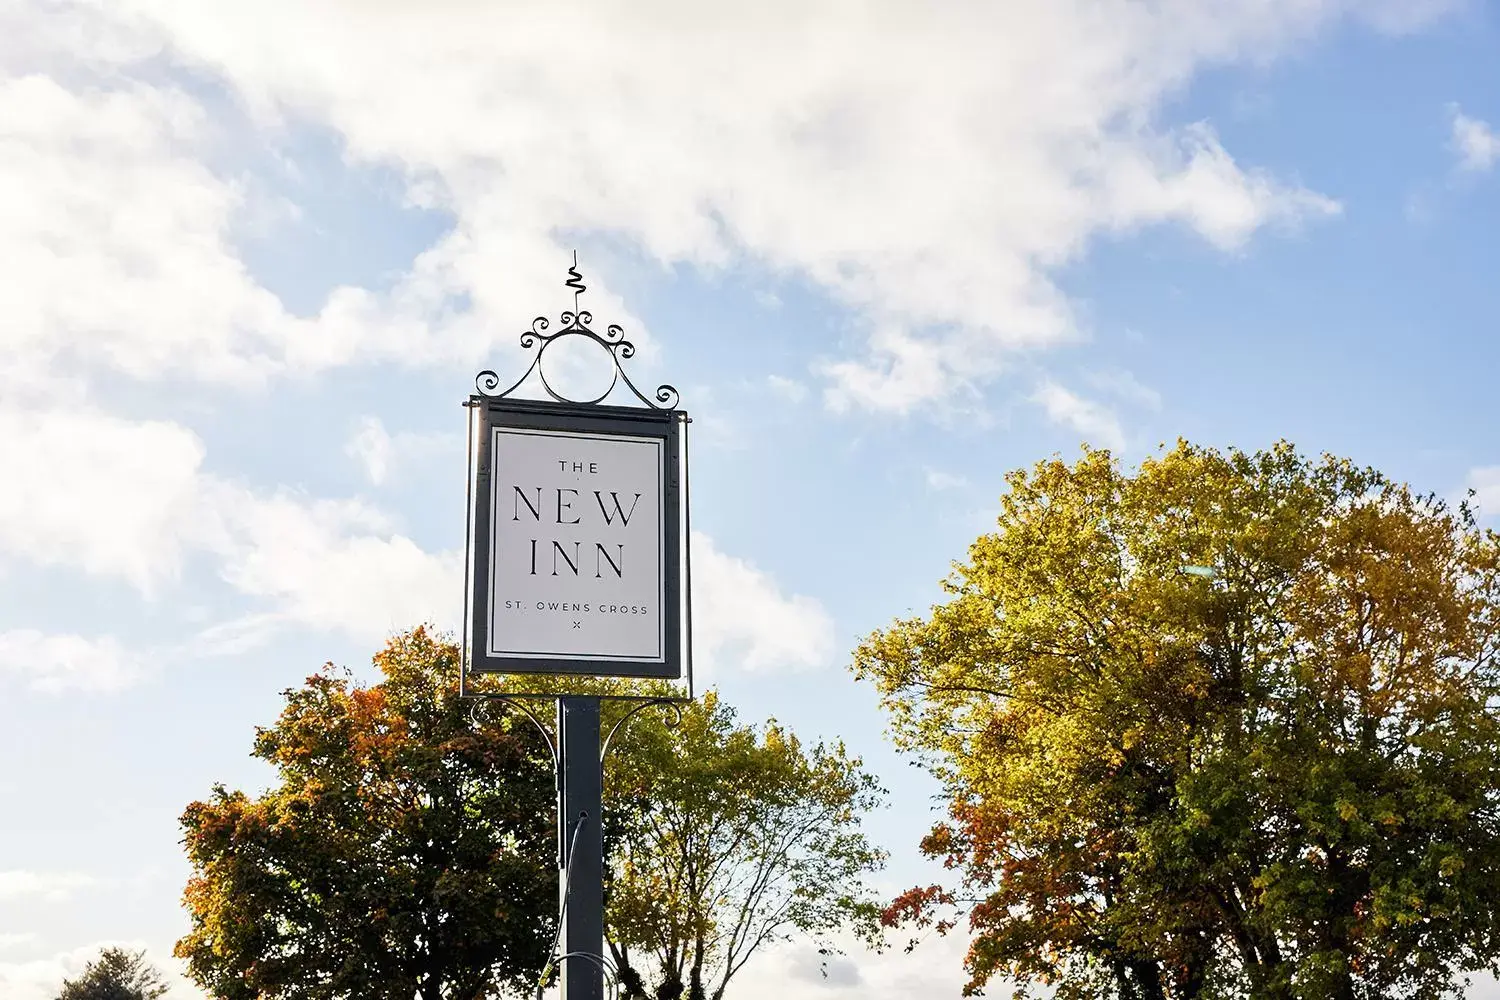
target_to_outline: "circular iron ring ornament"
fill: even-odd
[[[634,396],[648,408],[674,410],[681,400],[678,390],[669,384],[662,384],[653,392],[654,400],[641,392],[625,371],[622,362],[633,357],[637,348],[626,338],[620,325],[610,324],[602,335],[590,328],[593,318],[589,311],[577,308],[577,296],[586,289],[576,265],[576,252],[573,266],[568,269],[569,280],[564,284],[575,291],[575,309],[560,313],[561,328],[551,333],[549,320],[543,315],[534,319],[531,330],[520,335],[520,344],[523,350],[535,349],[536,353],[526,371],[503,392],[496,392],[501,383],[501,377],[493,370],[482,370],[476,378],[476,389],[481,395],[493,398],[507,398],[536,373],[547,394],[556,402],[577,405],[594,405],[604,402],[622,381]],[[547,350],[554,344],[570,337],[581,337],[603,349],[613,364],[610,383],[600,395],[589,399],[573,399],[558,392],[547,378],[544,361]]]

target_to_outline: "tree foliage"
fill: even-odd
[[[550,755],[531,724],[511,710],[473,713],[456,695],[458,649],[419,629],[395,638],[375,659],[383,679],[367,687],[329,666],[290,692],[278,723],[257,733],[254,754],[277,768],[277,786],[257,798],[217,786],[210,800],[191,804],[181,818],[193,873],[184,896],[193,926],[176,947],[196,982],[221,1000],[480,1000],[507,986],[533,991],[557,927],[556,798]],[[653,707],[622,723],[611,745],[604,788],[608,936],[624,984],[634,997],[717,999],[748,958],[765,944],[804,932],[825,944],[829,931],[848,924],[873,934],[879,910],[861,880],[884,859],[859,830],[861,815],[881,798],[881,788],[839,744],[807,746],[774,721],[760,729],[736,724],[733,711],[712,693],[673,716]],[[577,695],[666,694],[660,686],[577,680],[568,685]],[[606,733],[640,702],[606,701],[602,720]]]
[[[193,927],[175,948],[197,983],[222,1000],[412,1000],[469,1000],[496,995],[501,985],[531,981],[544,963],[556,910],[552,773],[546,749],[524,724],[512,732],[507,721],[476,721],[456,690],[457,650],[419,629],[395,639],[374,659],[384,679],[365,687],[330,666],[289,692],[278,723],[257,733],[253,754],[276,767],[279,783],[258,799],[218,786],[209,800],[191,804],[181,818],[193,874],[184,896]]]
[[[159,971],[146,961],[144,950],[131,952],[117,947],[102,949],[98,958],[87,963],[83,972],[76,980],[65,980],[57,1000],[155,1000],[167,992],[168,986]]]
[[[860,831],[861,816],[881,800],[883,789],[840,744],[807,746],[773,719],[760,730],[736,724],[734,711],[712,692],[685,708],[674,726],[646,714],[631,720],[609,758],[605,792],[610,805],[611,876],[607,904],[611,951],[627,996],[721,1000],[731,979],[762,945],[806,934],[828,949],[830,932],[843,927],[875,934],[878,908],[863,886],[863,877],[883,864],[883,856]]]
[[[978,538],[946,584],[946,603],[870,635],[857,652],[856,672],[878,685],[899,741],[943,781],[949,814],[922,846],[957,872],[957,883],[911,890],[888,909],[887,921],[951,924],[965,913],[974,938],[966,963],[974,992],[998,975],[1055,988],[1057,997],[1385,998],[1458,996],[1464,973],[1494,966],[1500,943],[1500,729],[1496,715],[1500,627],[1500,539],[1459,509],[1339,459],[1308,460],[1286,444],[1253,455],[1180,445],[1126,475],[1107,453],[1087,450],[1073,466],[1054,460],[1011,474],[996,532]]]

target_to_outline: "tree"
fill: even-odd
[[[972,993],[998,975],[1054,987],[1059,997],[1357,998],[1458,996],[1465,973],[1497,966],[1500,886],[1500,537],[1477,526],[1472,514],[1340,459],[1307,460],[1286,443],[1255,455],[1179,445],[1127,476],[1105,452],[1087,450],[1072,467],[1055,460],[1010,475],[996,532],[979,538],[945,585],[947,602],[871,634],[856,653],[855,673],[877,684],[898,742],[940,777],[950,816],[922,844],[959,874],[956,884],[912,889],[886,911],[887,922],[951,927],[966,914],[974,939],[966,961]]]
[[[211,799],[191,804],[181,818],[193,873],[184,895],[193,926],[175,949],[199,985],[222,1000],[412,1000],[470,1000],[497,995],[501,986],[535,982],[555,925],[556,889],[553,780],[547,751],[525,725],[511,732],[509,720],[477,721],[456,693],[457,649],[419,629],[396,638],[374,659],[384,679],[365,687],[330,666],[286,694],[286,705],[275,726],[257,731],[253,754],[277,768],[278,785],[257,799],[216,785]]]
[[[220,1000],[479,1000],[507,987],[534,989],[556,932],[556,790],[549,753],[529,723],[514,711],[474,712],[457,698],[457,648],[420,629],[395,638],[375,659],[383,680],[364,687],[330,665],[290,692],[278,723],[257,733],[254,754],[277,768],[278,785],[258,798],[216,787],[210,800],[191,804],[181,818],[193,874],[184,893],[193,928],[176,946],[195,980]],[[808,747],[772,721],[761,731],[735,724],[733,711],[712,693],[682,708],[680,725],[651,708],[624,722],[614,737],[604,786],[610,949],[633,996],[646,996],[642,974],[654,976],[656,997],[721,998],[730,979],[760,946],[802,932],[826,943],[827,932],[847,924],[875,934],[878,909],[859,881],[883,859],[858,830],[861,813],[880,800],[880,787],[839,744]],[[566,685],[581,694],[665,694],[661,686],[578,680]],[[606,733],[639,703],[610,701],[603,706]],[[555,690],[560,679],[546,677],[530,686]]]
[[[860,817],[882,799],[882,788],[840,744],[807,746],[773,720],[760,731],[736,724],[734,711],[712,692],[685,708],[675,726],[644,714],[626,724],[609,756],[605,787],[612,876],[608,888],[609,945],[626,997],[702,1000],[721,1000],[731,979],[761,946],[799,934],[810,935],[828,951],[830,931],[851,927],[868,935],[878,934],[878,907],[862,887],[863,876],[881,866],[884,856],[860,832]],[[657,983],[648,994],[646,974]]]
[[[98,958],[88,963],[79,979],[65,980],[57,1000],[155,1000],[167,992],[168,986],[159,972],[146,961],[144,950],[132,952],[116,947],[102,949]]]

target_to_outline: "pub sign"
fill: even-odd
[[[475,396],[470,398],[471,432],[469,584],[470,670],[478,672],[574,674],[676,679],[682,676],[684,535],[682,427],[687,416],[680,410],[561,403]]]

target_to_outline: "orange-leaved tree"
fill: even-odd
[[[192,803],[181,818],[193,873],[184,896],[193,926],[176,948],[194,981],[223,1000],[413,1000],[476,1000],[534,981],[547,956],[556,914],[553,777],[547,750],[529,726],[475,715],[457,696],[457,648],[419,629],[395,638],[375,659],[383,679],[368,687],[330,666],[289,692],[277,724],[257,732],[253,754],[276,767],[279,784],[258,798],[217,786],[209,800]]]

